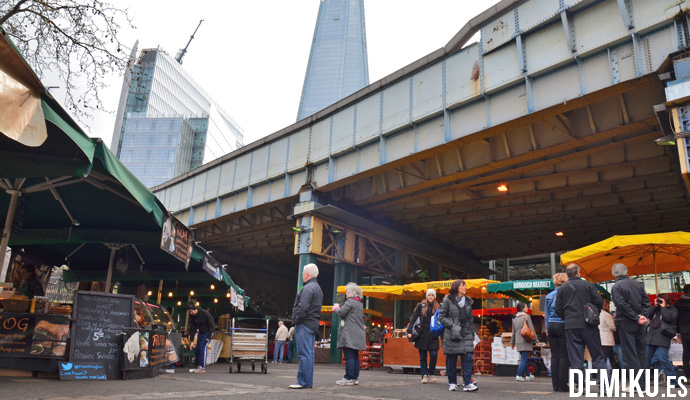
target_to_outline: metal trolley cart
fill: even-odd
[[[254,371],[257,362],[261,362],[261,372],[266,374],[268,367],[268,332],[267,328],[260,329],[252,328],[244,328],[236,327],[236,319],[232,318],[232,326],[230,330],[230,340],[231,346],[229,362],[229,373],[233,373],[233,363],[237,362],[237,372],[241,371],[242,361],[250,361],[252,371]],[[268,328],[268,319],[265,319],[266,326]]]

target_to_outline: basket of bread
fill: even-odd
[[[3,309],[8,312],[21,313],[28,312],[31,306],[31,302],[27,296],[21,295],[12,295],[9,299],[2,299]]]

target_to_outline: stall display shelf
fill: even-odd
[[[381,356],[382,346],[379,344],[375,344],[371,346],[367,346],[367,349],[359,352],[359,356],[360,368],[363,369],[378,368],[382,366],[381,360]],[[344,355],[343,354],[342,361],[343,366],[346,363]]]

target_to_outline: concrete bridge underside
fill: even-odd
[[[260,298],[265,279],[294,285],[299,265],[295,244],[300,216],[316,216],[320,227],[316,256],[319,263],[347,262],[362,268],[362,275],[389,276],[400,281],[419,278],[420,271],[431,271],[431,277],[485,275],[485,261],[571,250],[614,235],[684,230],[690,226],[690,207],[677,147],[655,144],[664,133],[653,106],[667,102],[660,74],[672,70],[671,57],[686,46],[687,26],[684,1],[503,1],[470,22],[444,48],[312,116],[153,190],[170,210],[177,210],[179,219],[196,227],[196,240],[229,266],[230,275]],[[348,258],[336,245],[339,232],[351,232],[354,243]],[[480,43],[462,47],[474,31],[481,31]],[[317,193],[317,202],[300,201],[300,193]],[[391,260],[402,253],[405,265]],[[278,301],[289,301],[293,291]]]

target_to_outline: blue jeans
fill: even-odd
[[[524,375],[526,376],[530,376],[531,375],[527,366],[528,363],[529,351],[520,351],[520,363],[518,367],[516,376],[520,377]]]
[[[656,364],[658,369],[662,369],[665,373],[667,377],[672,377],[672,384],[676,384],[676,374],[672,362],[669,360],[668,355],[669,349],[664,347],[660,346],[647,345],[647,367],[652,368]]]
[[[295,329],[295,338],[297,346],[297,355],[299,359],[299,362],[297,378],[298,384],[305,387],[313,387],[314,353],[315,331],[303,325],[297,325]]]
[[[197,333],[196,362],[199,367],[205,368],[206,362],[206,353],[207,345],[209,341],[210,333],[209,332],[205,333]]]
[[[435,369],[437,360],[438,350],[434,350],[436,351],[428,350],[429,356],[428,369],[427,366],[427,351],[425,350],[418,349],[420,357],[420,364],[421,376],[423,377],[426,375],[435,375]]]
[[[283,362],[284,353],[283,348],[285,341],[280,341],[276,340],[274,344],[273,360],[274,362],[278,360],[278,355],[279,357],[279,362]]]
[[[620,368],[623,369],[625,368],[623,361],[621,347],[621,345],[615,345],[613,348],[614,353],[616,356],[618,360]]]
[[[457,363],[458,357],[460,355],[463,380],[464,385],[471,384],[473,364],[473,351],[468,353],[460,354],[451,355],[453,354],[446,354],[446,361],[447,375],[449,384],[457,384]]]
[[[359,350],[348,348],[342,348],[343,354],[345,358],[346,362],[346,373],[344,378],[350,380],[358,380],[360,369],[359,354]]]
[[[287,352],[288,362],[291,362],[292,360],[293,345],[294,341],[292,340],[288,340],[287,344],[288,348]]]

